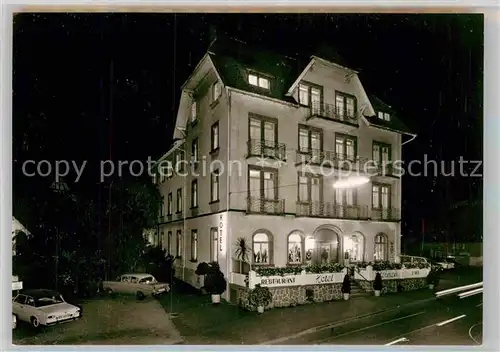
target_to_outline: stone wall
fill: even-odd
[[[417,290],[422,288],[427,287],[426,278],[416,278],[412,279],[392,280],[383,280],[382,294],[386,293],[390,293],[404,291],[410,291]],[[356,284],[361,288],[367,292],[373,292],[373,281],[360,280],[356,280]]]
[[[341,292],[342,283],[336,283],[334,284],[313,285],[305,286],[294,286],[269,288],[273,298],[272,303],[267,308],[287,307],[306,304],[314,302],[324,302],[342,299],[343,296]],[[231,285],[231,301],[246,309],[255,310],[255,307],[250,307],[248,303],[248,297],[249,289],[234,285]]]

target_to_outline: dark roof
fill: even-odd
[[[32,297],[36,299],[49,296],[59,296],[60,294],[56,291],[48,289],[28,289],[22,291],[21,294]]]
[[[383,129],[387,129],[399,132],[414,134],[397,116],[396,111],[389,105],[385,103],[375,96],[373,95],[368,95],[370,101],[375,111],[382,111],[390,113],[391,115],[390,121],[381,120],[376,116],[364,116],[370,124]]]
[[[242,90],[256,93],[289,102],[296,103],[294,99],[285,95],[292,84],[309,62],[305,60],[298,60],[294,58],[263,49],[254,47],[236,39],[227,38],[221,39],[219,38],[213,42],[208,51],[213,62],[225,85]],[[247,80],[247,74],[250,70],[270,77],[271,81],[270,90],[260,89],[249,84]]]

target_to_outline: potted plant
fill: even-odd
[[[261,315],[264,311],[265,307],[269,305],[272,301],[272,295],[268,287],[263,287],[258,283],[255,288],[249,292],[248,301],[249,299],[249,305],[257,308],[257,312]]]
[[[210,295],[211,293],[212,303],[216,304],[220,303],[220,298],[221,294],[225,292],[227,283],[222,272],[221,273],[220,268],[217,262],[214,262],[209,264],[208,272],[205,275],[205,283],[204,288]]]
[[[239,263],[239,268],[240,273],[243,273],[243,264],[245,263],[249,263],[250,250],[247,239],[243,237],[241,237],[236,240],[235,251],[235,255],[236,259]]]
[[[375,277],[373,285],[375,296],[379,297],[383,286],[382,283],[382,278],[379,272],[377,272]]]
[[[344,277],[344,279],[342,285],[342,291],[344,300],[348,300],[350,295],[351,289],[350,277],[347,273]]]

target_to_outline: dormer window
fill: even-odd
[[[265,89],[269,89],[270,87],[270,83],[269,78],[263,76],[256,73],[249,73],[248,76],[248,83],[251,85],[261,88]]]
[[[193,101],[191,107],[191,122],[193,122],[197,120],[197,102],[195,101]]]
[[[385,121],[390,121],[390,114],[386,112],[379,111],[378,114],[378,118]]]
[[[222,91],[221,83],[218,81],[214,83],[212,87],[212,102],[214,102],[218,100],[221,95]]]

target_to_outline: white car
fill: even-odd
[[[104,290],[110,292],[125,293],[136,294],[138,299],[143,299],[146,295],[157,296],[170,291],[170,285],[167,283],[159,283],[152,275],[144,273],[131,273],[119,276],[116,281],[105,281],[103,284]]]
[[[78,319],[82,316],[80,308],[65,302],[64,298],[56,291],[45,289],[33,289],[23,291],[13,299],[13,313],[16,317],[18,321],[22,321],[30,323],[33,327],[37,328],[41,326],[47,326]]]
[[[441,266],[442,268],[446,270],[453,269],[455,268],[455,264],[453,261],[446,259],[448,258],[444,258],[436,261],[437,265]]]

